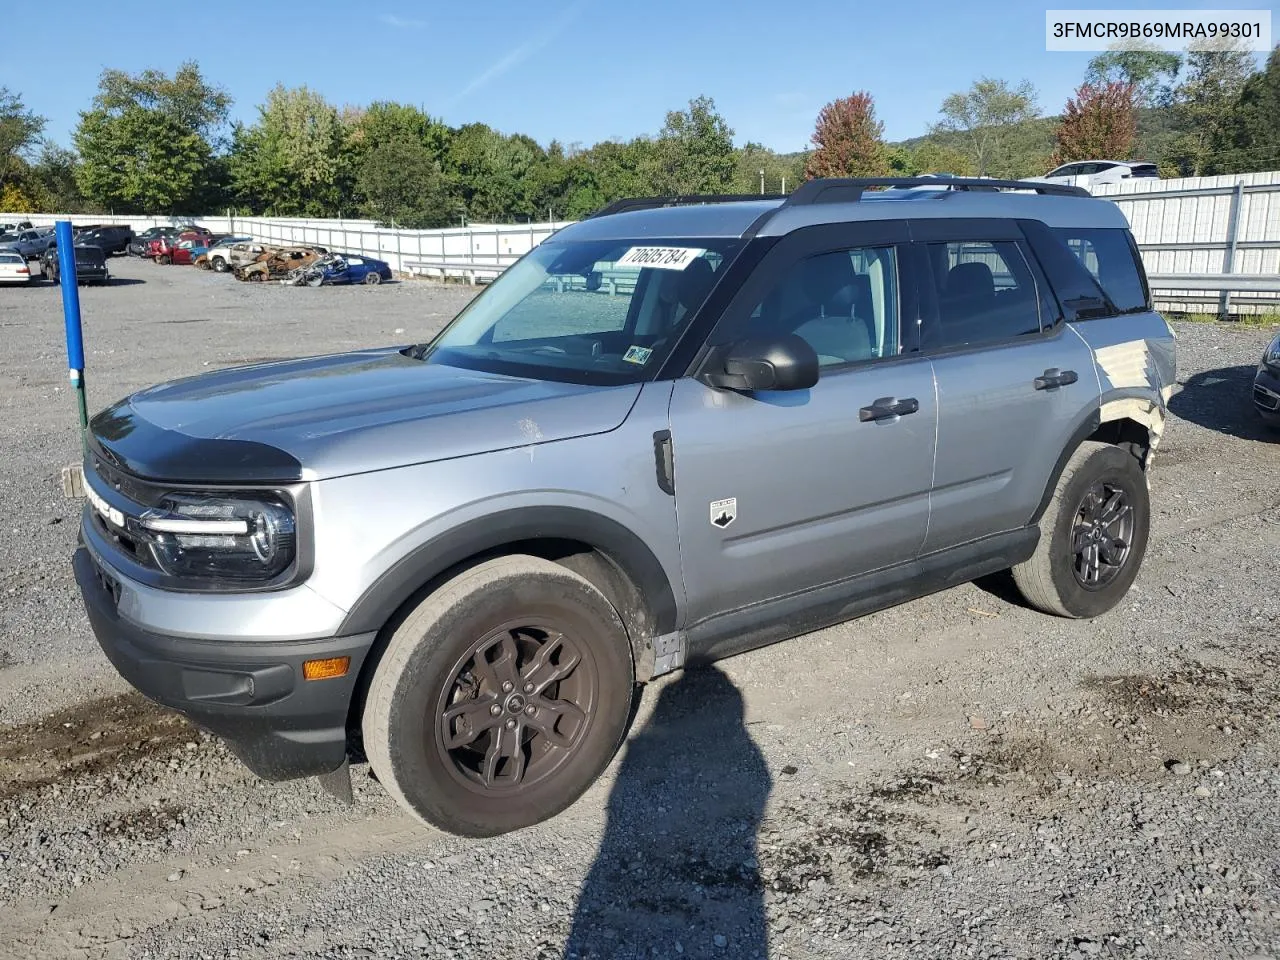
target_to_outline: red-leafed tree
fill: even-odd
[[[886,149],[882,139],[883,124],[875,118],[874,100],[869,93],[860,90],[848,97],[838,99],[824,106],[819,114],[811,141],[815,149],[810,155],[805,171],[808,178],[883,175],[887,169]]]
[[[1057,146],[1053,161],[1055,165],[1079,160],[1100,159],[1126,160],[1130,157],[1134,148],[1137,128],[1136,89],[1132,83],[1110,82],[1100,85],[1083,84],[1066,104],[1062,121],[1056,132]]]

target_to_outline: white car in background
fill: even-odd
[[[29,283],[32,279],[32,275],[25,259],[20,253],[9,250],[0,250],[0,283],[6,284],[15,283]]]
[[[1118,183],[1128,179],[1159,179],[1157,164],[1145,161],[1126,161],[1092,160],[1074,162],[1062,165],[1042,177],[1028,178],[1036,181],[1062,184],[1090,188],[1098,185]]]

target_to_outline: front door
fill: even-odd
[[[917,309],[903,223],[831,225],[796,231],[771,250],[732,302],[709,340],[714,346],[752,337],[796,333],[820,355],[820,380],[809,390],[742,393],[709,387],[692,376],[676,381],[670,412],[681,558],[688,603],[687,627],[915,558],[926,535],[937,413],[931,364],[914,350]]]

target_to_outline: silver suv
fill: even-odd
[[[93,418],[85,467],[88,496],[74,567],[97,638],[120,672],[143,692],[225,738],[249,767],[268,779],[336,773],[339,787],[350,759],[367,758],[385,788],[422,820],[462,835],[492,835],[540,821],[568,807],[606,767],[625,736],[638,684],[687,664],[727,656],[1008,568],[1029,604],[1061,617],[1097,617],[1122,600],[1144,558],[1150,513],[1146,472],[1161,435],[1174,371],[1174,335],[1152,306],[1138,254],[1119,208],[1069,185],[953,180],[812,180],[787,198],[669,198],[623,201],[560,231],[506,271],[431,342],[226,370],[146,389]]]

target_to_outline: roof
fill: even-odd
[[[790,197],[753,200],[708,197],[662,198],[635,202],[636,208],[613,214],[608,209],[559,231],[555,239],[576,241],[657,239],[740,238],[755,225],[759,236],[781,236],[803,227],[832,223],[900,219],[975,218],[1034,219],[1056,227],[1126,228],[1129,224],[1120,209],[1110,200],[1091,197],[1086,191],[1038,182],[979,181],[960,178],[908,178],[900,179],[811,181]],[[890,189],[875,192],[866,187],[890,184]]]

